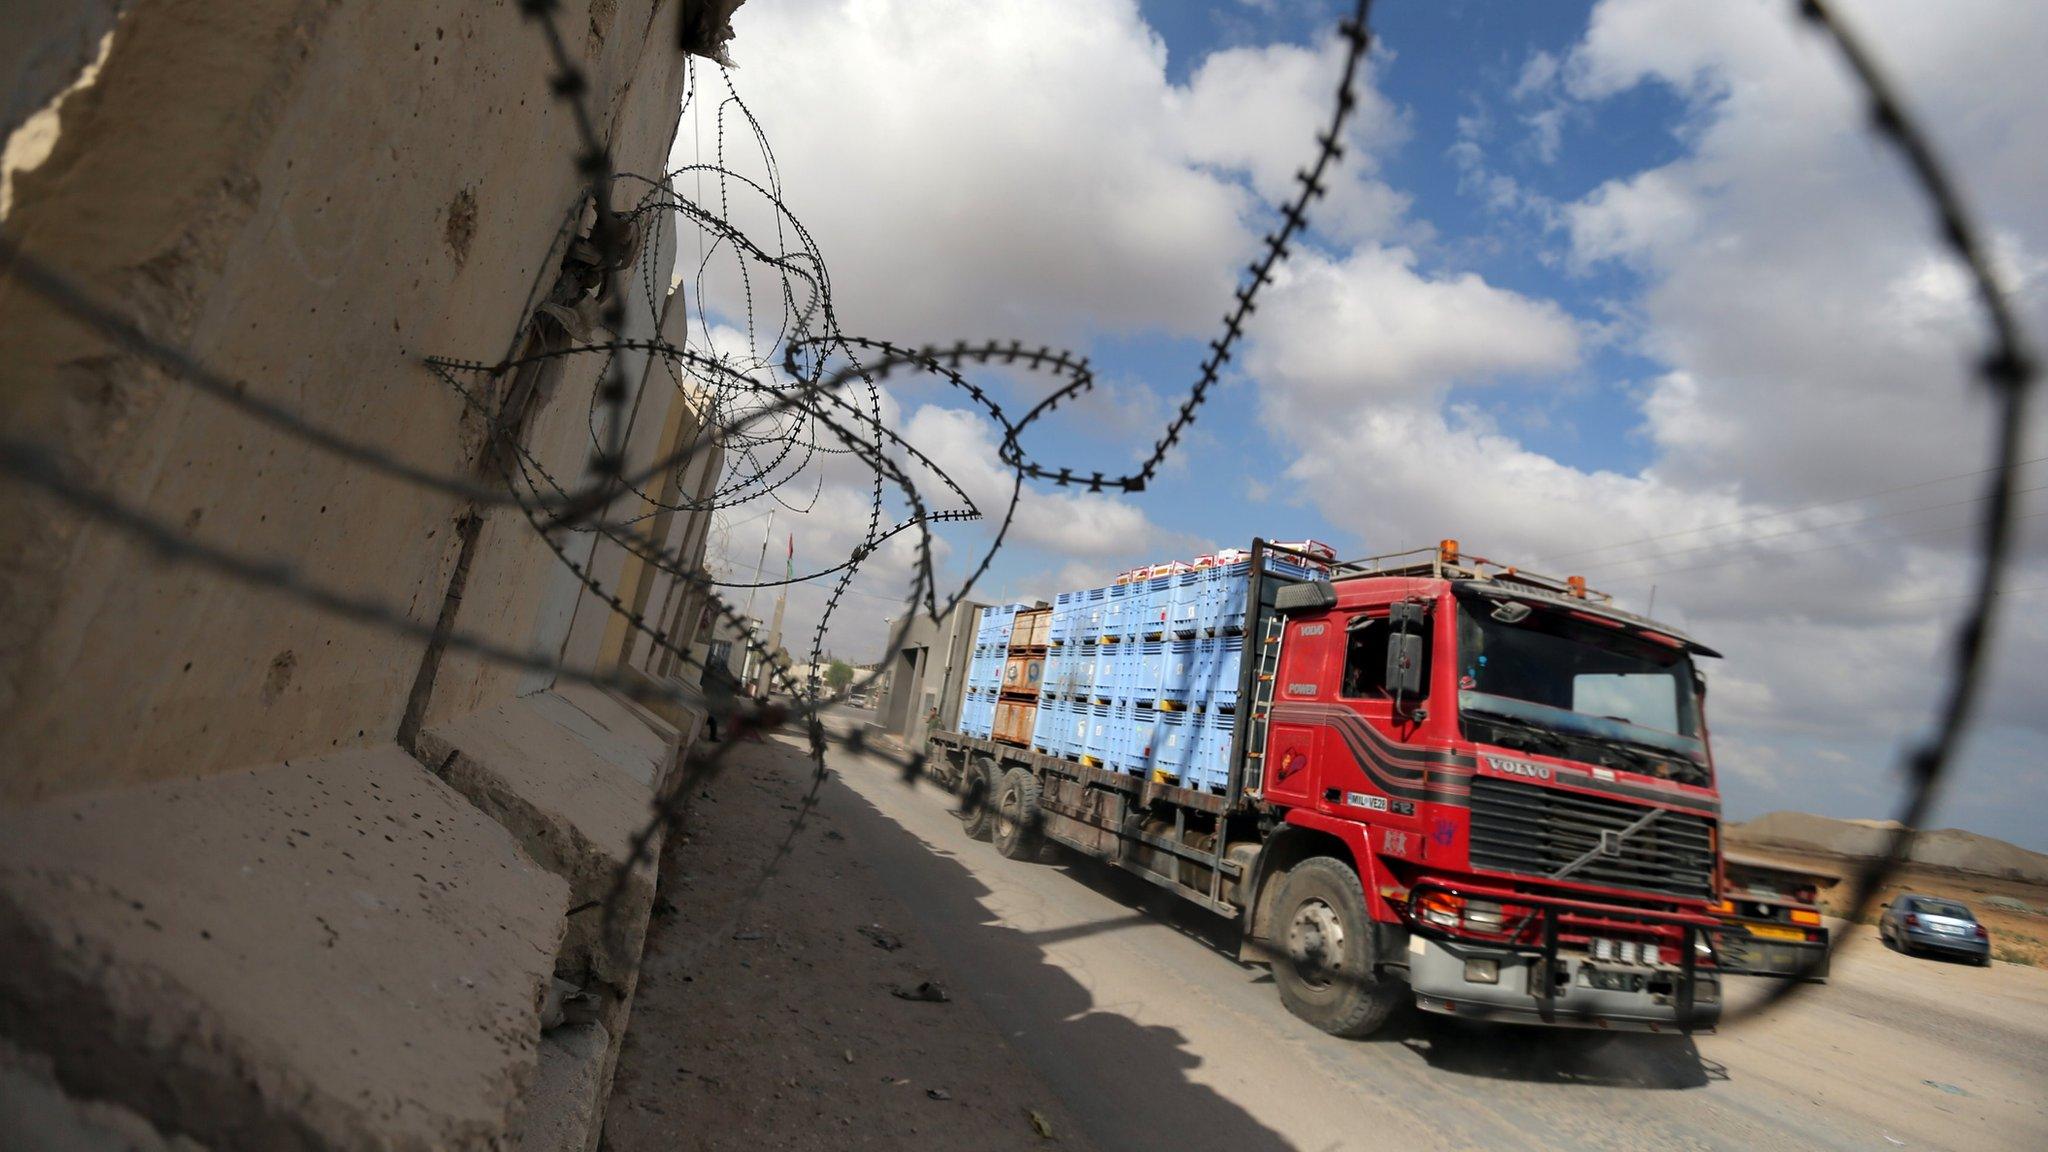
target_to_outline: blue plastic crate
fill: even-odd
[[[994,716],[995,696],[975,691],[963,698],[961,713],[960,729],[964,734],[985,739],[991,736]]]
[[[1192,788],[1221,789],[1227,786],[1229,760],[1234,731],[1234,716],[1229,713],[1208,712],[1199,714],[1199,726],[1194,743],[1194,752],[1185,774],[1184,785]]]
[[[1001,686],[1006,660],[1003,649],[985,648],[984,654],[974,657],[970,662],[967,683],[967,687],[995,690]]]
[[[1141,674],[1141,643],[1126,639],[1118,645],[1117,672],[1117,702],[1125,704],[1137,703],[1136,686]]]
[[[1324,578],[1328,574],[1320,568],[1312,568],[1282,555],[1269,553],[1265,558],[1264,570],[1266,571],[1301,580]],[[1242,565],[1248,568],[1248,561]]]
[[[1041,699],[1035,712],[1031,737],[1033,749],[1055,755],[1060,754],[1060,742],[1063,732],[1064,702],[1054,699]]]
[[[1219,634],[1241,632],[1244,625],[1250,561],[1209,570],[1214,574],[1213,610],[1209,630]]]
[[[1069,592],[1057,594],[1048,625],[1048,642],[1052,645],[1066,644],[1074,638],[1075,626],[1082,593]]]
[[[1116,699],[1123,647],[1119,644],[1097,645],[1091,678],[1090,699],[1106,704]]]
[[[1186,707],[1190,705],[1196,681],[1196,666],[1201,640],[1190,639],[1166,641],[1157,695],[1160,701]]]
[[[1099,653],[1097,647],[1092,645],[1077,645],[1067,650],[1059,677],[1055,684],[1057,694],[1069,700],[1085,700],[1092,698],[1095,669]]]
[[[1155,704],[1160,698],[1160,689],[1166,662],[1167,644],[1162,641],[1140,641],[1131,645],[1135,658],[1130,693],[1134,701],[1143,704]]]
[[[1136,614],[1134,635],[1139,639],[1162,638],[1171,630],[1172,599],[1177,576],[1160,576],[1145,581],[1142,587],[1141,605]]]
[[[1081,753],[1100,764],[1108,764],[1112,737],[1111,710],[1107,704],[1094,704],[1086,707],[1085,712],[1087,720]]]
[[[1042,679],[1039,687],[1041,698],[1056,699],[1064,695],[1062,684],[1067,677],[1066,670],[1071,663],[1074,650],[1062,647],[1056,647],[1049,650],[1044,661]]]
[[[1166,609],[1168,638],[1195,636],[1202,626],[1199,622],[1202,596],[1207,586],[1207,569],[1198,569],[1169,578]]]
[[[1152,740],[1151,765],[1153,769],[1178,778],[1184,777],[1193,751],[1193,739],[1197,730],[1189,714],[1174,712],[1158,712],[1156,716]]]
[[[1123,739],[1120,751],[1119,769],[1133,775],[1144,775],[1148,773],[1152,754],[1152,745],[1157,714],[1153,709],[1127,705],[1122,710]]]
[[[1063,702],[1060,736],[1060,755],[1076,760],[1083,754],[1090,720],[1090,705],[1072,700]]]
[[[1206,706],[1210,709],[1234,710],[1238,702],[1243,651],[1240,637],[1224,638],[1221,648],[1213,658],[1211,687]]]
[[[1226,707],[1235,705],[1241,636],[1211,636],[1193,641],[1192,669],[1188,697],[1189,707],[1196,709],[1211,709],[1221,704]]]

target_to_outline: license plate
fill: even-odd
[[[1807,938],[1805,933],[1797,929],[1765,925],[1747,925],[1746,928],[1751,935],[1763,938],[1804,942]]]
[[[1965,930],[1957,926],[1938,924],[1934,926],[1939,932],[1950,935],[1961,935],[1965,934]]]

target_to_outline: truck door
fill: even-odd
[[[1342,630],[1339,671],[1333,678],[1332,702],[1319,801],[1326,811],[1375,824],[1413,827],[1433,753],[1418,746],[1423,719],[1429,707],[1432,635],[1429,620],[1412,607],[1401,607],[1406,620],[1396,619],[1396,604],[1368,604],[1333,614],[1332,625]],[[1408,645],[1414,651],[1416,688],[1401,685],[1389,655],[1402,656],[1402,631],[1421,639]]]
[[[1321,774],[1315,767],[1321,757],[1325,726],[1308,706],[1331,697],[1338,671],[1332,654],[1340,650],[1338,626],[1327,617],[1291,618],[1284,629],[1265,753],[1261,792],[1270,801],[1314,808]]]

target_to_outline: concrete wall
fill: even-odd
[[[976,617],[985,605],[964,601],[937,622],[924,615],[916,616],[895,649],[884,656],[883,667],[888,670],[887,684],[876,707],[877,724],[912,747],[921,746],[932,727],[930,716],[936,708],[938,725],[949,727],[957,722],[973,640]]]
[[[36,492],[9,485],[0,521],[0,1036],[50,1064],[64,1088],[214,1147],[482,1146],[596,1138],[594,1124],[528,1126],[528,1103],[595,1109],[626,1017],[652,880],[646,861],[631,868],[616,935],[600,942],[568,916],[614,875],[691,734],[686,705],[653,716],[620,699],[363,623],[160,556]],[[514,3],[152,0],[9,3],[0,45],[0,133],[38,146],[11,147],[4,235],[140,325],[303,419],[450,478],[494,481],[483,419],[423,365],[427,355],[493,362],[540,338],[531,295],[555,282],[584,199],[570,109],[549,94],[546,40]],[[443,624],[519,648],[671,675],[561,563],[520,512],[413,485],[325,451],[196,391],[69,320],[0,275],[0,431],[46,447],[70,473],[195,540],[294,569],[309,581],[381,603],[424,632]],[[557,16],[619,170],[661,172],[675,129],[686,65],[676,28],[732,6],[718,0],[571,0]],[[605,358],[592,354],[550,364],[519,441],[566,483],[580,482],[591,453],[590,399]],[[629,357],[626,443],[641,462],[702,429],[701,399]],[[686,597],[672,579],[573,533],[563,546],[613,594],[680,618]],[[639,289],[669,284],[674,235],[663,222],[644,264],[623,272],[626,335],[652,335],[681,303]],[[687,557],[701,552],[705,516],[671,514],[649,533]],[[713,451],[667,495],[715,488]],[[495,404],[516,376],[469,378]],[[557,991],[590,1010],[564,1024]]]
[[[145,327],[323,426],[368,437],[399,458],[453,475],[474,471],[479,440],[456,395],[421,367],[426,354],[498,360],[528,322],[526,294],[559,255],[550,242],[580,194],[569,111],[547,95],[544,42],[514,8],[440,0],[394,5],[255,0],[226,8],[201,0],[135,0],[123,12],[96,84],[63,103],[61,136],[47,162],[16,177],[7,235],[142,320]],[[302,604],[150,560],[125,538],[32,497],[0,505],[7,550],[0,686],[0,794],[20,798],[207,772],[374,741],[394,732],[420,660],[420,642],[371,627],[341,626]],[[0,393],[0,422],[37,437],[83,475],[196,537],[283,562],[431,624],[456,559],[461,500],[424,491],[321,452],[146,369],[0,281],[0,364],[17,385]],[[565,6],[561,18],[591,66],[597,109],[625,169],[660,171],[679,107],[683,60],[667,32],[649,36],[650,0]],[[538,584],[555,578],[530,530],[501,511],[490,516],[469,623],[502,638],[548,640],[565,622],[536,616]],[[535,420],[528,443],[542,460],[574,477],[586,456],[585,400],[600,357],[586,357]],[[465,711],[507,687],[513,672],[455,667],[439,709]],[[10,31],[9,40],[75,42],[74,16]],[[94,708],[78,708],[80,684],[90,685]]]

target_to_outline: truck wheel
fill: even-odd
[[[958,792],[960,799],[960,812],[967,835],[976,840],[990,839],[994,823],[995,793],[999,777],[992,763],[985,758],[977,757],[970,760],[963,768]]]
[[[1380,1028],[1403,998],[1403,989],[1396,983],[1379,979],[1375,973],[1372,923],[1366,909],[1360,879],[1348,864],[1330,857],[1310,857],[1284,874],[1269,931],[1283,957],[1272,966],[1282,1001],[1292,1013],[1328,1033],[1347,1038],[1365,1037]]]
[[[1023,768],[1012,768],[1001,776],[995,796],[995,810],[993,822],[993,842],[998,852],[1006,858],[1018,860],[1036,860],[1041,844],[1040,832],[1039,785],[1034,774]]]

